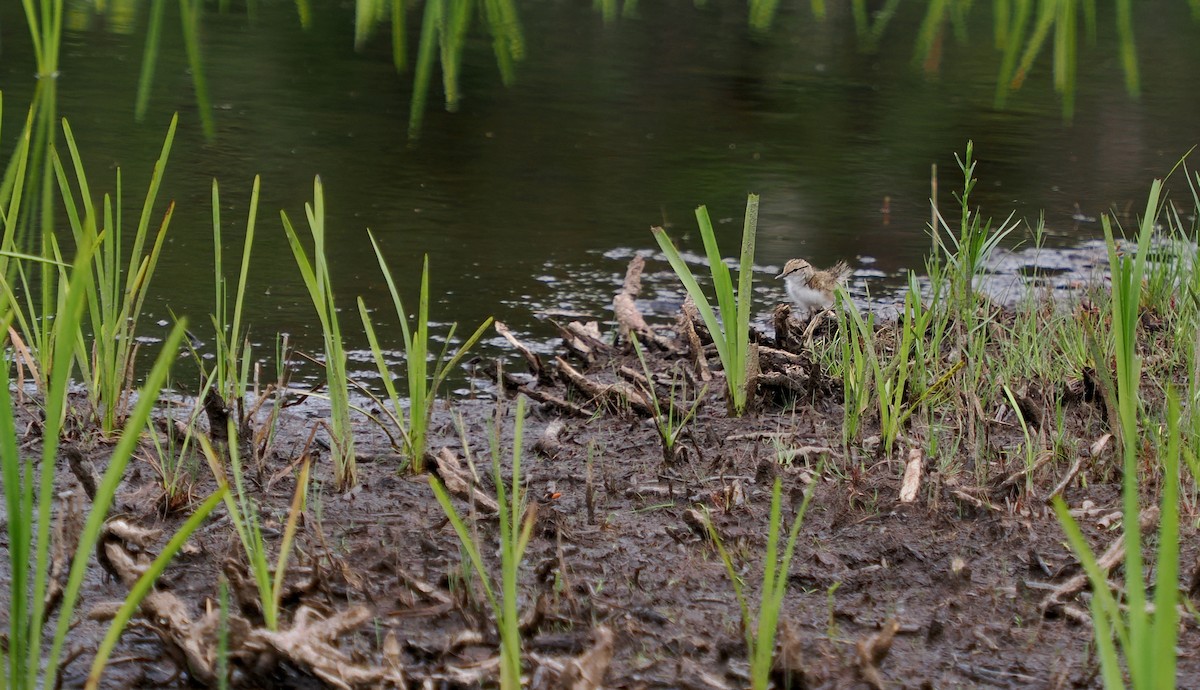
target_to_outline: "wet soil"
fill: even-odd
[[[622,688],[742,688],[750,685],[738,604],[721,558],[701,522],[709,514],[753,600],[757,601],[773,480],[780,477],[788,523],[806,491],[813,492],[787,583],[778,654],[790,664],[792,688],[1100,687],[1084,593],[1045,613],[1042,605],[1054,589],[1081,572],[1045,499],[1078,459],[1082,468],[1063,493],[1098,553],[1119,536],[1120,480],[1112,447],[1090,448],[1109,429],[1097,405],[1080,399],[1067,405],[1064,423],[1079,455],[1054,458],[1007,487],[1002,481],[1024,467],[1014,449],[1022,437],[1011,420],[995,422],[974,457],[927,457],[915,501],[899,502],[910,443],[921,449],[921,428],[912,427],[891,458],[880,450],[869,419],[861,443],[842,449],[840,388],[809,361],[807,378],[787,394],[760,390],[756,411],[740,419],[727,416],[718,372],[676,457],[666,462],[657,434],[645,417],[623,406],[602,407],[554,377],[517,377],[510,382],[596,410],[590,417],[567,416],[558,406],[530,403],[522,446],[529,501],[536,505],[536,524],[521,572],[520,601],[525,620],[526,670],[534,687],[555,687],[555,665],[587,652],[598,629],[612,630],[614,652],[603,686]],[[326,617],[360,604],[369,607],[370,619],[339,639],[345,665],[393,665],[413,688],[494,686],[497,640],[487,605],[426,477],[400,473],[401,458],[374,424],[360,419],[355,423],[359,484],[347,492],[334,490],[327,453],[319,453],[288,579],[293,590],[284,600],[285,622],[304,604]],[[158,587],[179,596],[197,620],[216,605],[221,572],[234,577],[233,596],[247,620],[260,621],[250,588],[236,585],[245,560],[229,519],[220,508],[167,570]],[[429,447],[464,457],[463,441],[452,420],[459,415],[479,472],[480,490],[494,496],[488,439],[498,419],[504,471],[511,467],[513,395],[485,387],[476,396],[438,407]],[[264,538],[275,549],[295,490],[296,462],[324,411],[311,402],[285,409],[272,451],[246,479],[264,517]],[[164,620],[141,620],[127,630],[101,685],[105,687],[195,687]],[[79,652],[62,675],[67,688],[81,685],[104,624],[88,613],[124,597],[126,589],[94,563],[67,647]],[[186,518],[188,507],[164,511],[153,467],[134,459],[112,513],[169,535]],[[245,688],[327,687],[299,663],[278,660],[239,667],[234,679]],[[1200,687],[1199,636],[1195,619],[1184,615],[1179,646],[1180,687]],[[616,382],[619,368],[641,366],[625,349],[574,366],[595,381]],[[1195,519],[1185,511],[1180,575],[1185,583],[1198,575]],[[497,573],[497,521],[480,513],[475,523],[485,558]],[[191,456],[196,501],[215,488],[202,460]],[[660,374],[688,365],[684,353],[657,353],[651,359]],[[86,436],[87,450],[102,472],[110,447]],[[868,648],[885,629],[896,633],[882,659]],[[62,493],[80,492],[64,461],[59,469]],[[983,401],[990,415],[1005,401]]]

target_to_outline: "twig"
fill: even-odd
[[[549,374],[545,369],[540,357],[529,348],[518,340],[508,327],[502,321],[496,321],[492,324],[496,331],[520,353],[527,363],[532,374],[542,383],[550,382]]]
[[[561,357],[556,357],[555,361],[559,371],[566,381],[575,386],[593,399],[611,404],[619,408],[626,405],[642,416],[653,416],[653,410],[643,394],[627,383],[622,382],[611,384],[605,384],[591,380],[575,369]]]

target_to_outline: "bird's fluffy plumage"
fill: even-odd
[[[831,307],[834,300],[834,291],[837,285],[844,283],[851,273],[851,268],[842,260],[826,271],[817,271],[808,261],[801,259],[792,259],[787,262],[778,277],[784,279],[789,300],[799,309],[810,311]]]

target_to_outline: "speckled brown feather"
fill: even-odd
[[[815,290],[819,290],[828,292],[832,292],[836,286],[845,282],[851,274],[851,270],[847,263],[843,261],[839,261],[832,267],[825,271],[814,271],[808,281],[809,287]]]

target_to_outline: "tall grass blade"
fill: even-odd
[[[203,0],[180,0],[181,26],[184,45],[192,78],[198,112],[205,138],[210,141],[215,138],[216,132],[212,106],[208,91],[200,45],[199,28],[203,7]]]
[[[161,32],[166,0],[151,0],[150,13],[147,24],[147,30],[146,39],[139,77],[135,102],[135,120],[140,123],[144,120],[148,107],[158,59]]]

